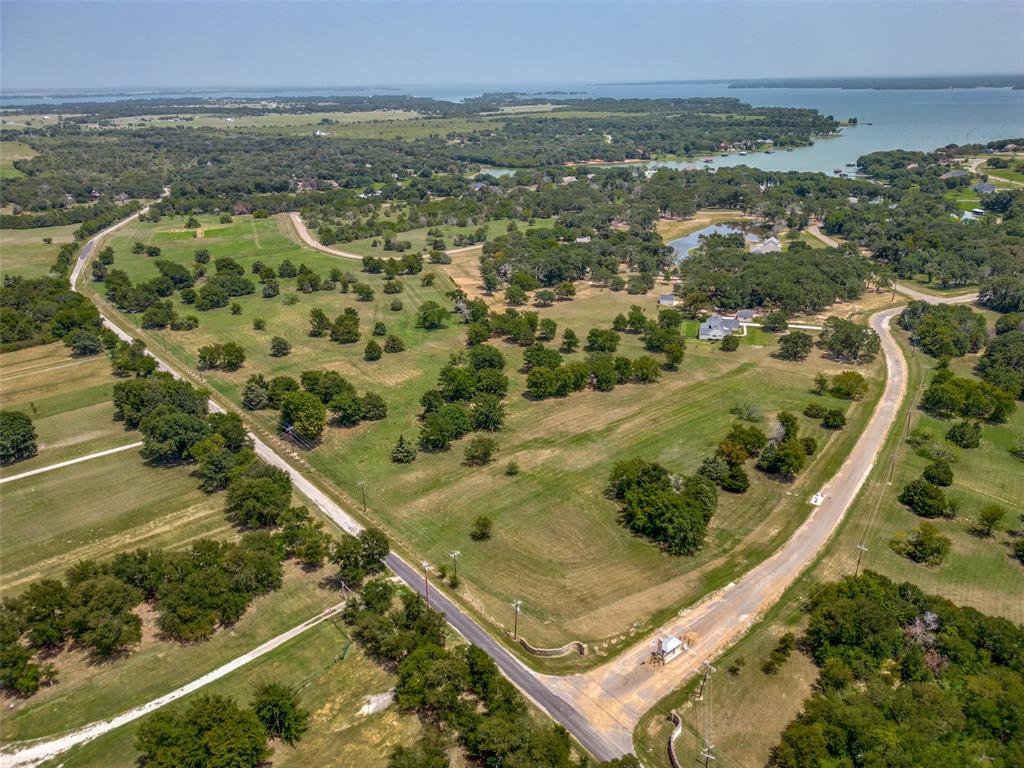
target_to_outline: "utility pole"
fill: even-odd
[[[518,641],[518,619],[520,611],[521,605],[522,600],[514,600],[511,604],[515,611],[514,618],[514,639]]]
[[[423,561],[422,564],[424,575],[424,594],[427,607],[429,607],[429,573],[431,569],[431,565],[427,561]]]
[[[457,566],[458,558],[461,553],[459,550],[454,550],[449,553],[453,563],[454,580],[457,584],[458,581],[458,573]]]
[[[357,483],[360,488],[362,499],[362,507],[364,514],[367,509],[366,503],[365,484],[365,480],[361,480]]]
[[[859,575],[859,570],[861,563],[862,556],[866,552],[868,548],[862,543],[857,545],[858,554],[856,566],[855,571],[855,577]]]
[[[696,759],[696,764],[706,768],[717,759],[714,753],[714,746],[712,736],[713,721],[711,676],[715,669],[706,659],[703,663],[704,674],[698,694],[697,699],[702,702],[703,718],[703,732],[704,748]]]

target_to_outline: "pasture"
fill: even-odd
[[[24,159],[28,159],[36,155],[36,151],[26,144],[19,141],[0,141],[0,179],[5,178],[16,178],[25,175],[13,165],[14,161]]]
[[[232,697],[243,706],[249,704],[254,687],[266,682],[281,682],[299,688],[302,706],[311,712],[311,728],[294,748],[274,741],[274,753],[268,764],[276,768],[316,765],[354,765],[383,768],[393,746],[415,742],[420,727],[415,717],[399,714],[394,704],[377,712],[362,712],[370,695],[386,693],[394,684],[394,677],[367,658],[334,623],[324,622],[270,653],[205,688],[204,692]],[[74,749],[45,765],[72,768],[100,765],[116,768],[132,768],[138,756],[133,744],[138,722],[116,730],[90,743]],[[172,705],[182,707],[187,698]]]
[[[903,338],[901,344],[910,364],[910,390],[897,422],[870,477],[835,536],[814,565],[745,637],[716,660],[714,731],[723,765],[763,765],[783,728],[795,716],[817,676],[817,668],[798,650],[774,677],[764,674],[759,668],[781,634],[789,630],[799,635],[805,619],[801,606],[818,585],[855,572],[859,543],[868,547],[860,565],[899,581],[910,581],[927,592],[1018,622],[1024,621],[1024,568],[1010,556],[1008,529],[1020,527],[1020,499],[1024,498],[1024,474],[1007,449],[1024,435],[1024,413],[1019,409],[1006,424],[983,426],[983,444],[977,449],[959,450],[941,438],[950,423],[936,420],[916,408],[923,385],[934,368],[935,360],[912,350]],[[956,453],[953,484],[946,492],[961,501],[962,511],[958,519],[933,521],[953,543],[947,562],[935,568],[916,564],[892,551],[888,542],[896,533],[912,531],[920,520],[895,499],[904,484],[918,476],[928,462],[906,443],[905,436],[918,427]],[[672,707],[678,708],[686,721],[686,730],[678,741],[680,757],[694,757],[697,740],[693,732],[701,711],[692,704],[693,684],[664,699],[643,719],[634,733],[640,756],[653,768],[669,767],[665,744],[672,727],[665,718]],[[1009,510],[1001,528],[990,538],[979,537],[970,529],[982,504],[1000,503]],[[968,375],[977,356],[953,360],[957,375]],[[744,662],[736,675],[728,671],[740,658]]]
[[[520,628],[533,643],[559,644],[576,637],[597,644],[599,653],[613,653],[635,633],[727,582],[772,551],[805,518],[808,500],[855,439],[879,390],[875,382],[867,400],[850,408],[850,427],[830,435],[801,416],[803,430],[818,437],[824,449],[796,483],[783,484],[751,470],[752,488],[740,497],[723,494],[703,552],[692,558],[673,558],[618,526],[615,505],[602,496],[608,472],[615,460],[637,456],[659,460],[673,472],[692,473],[730,428],[733,405],[754,404],[766,429],[777,410],[802,411],[815,371],[839,368],[814,356],[803,364],[773,359],[774,337],[753,330],[735,354],[691,340],[681,369],[650,385],[622,385],[610,393],[580,392],[565,399],[536,402],[526,399],[521,348],[496,341],[508,361],[511,382],[506,429],[498,433],[499,461],[485,468],[469,468],[462,463],[462,442],[442,454],[422,454],[413,465],[393,465],[388,453],[400,434],[416,439],[420,396],[433,386],[443,364],[464,345],[464,330],[454,317],[445,328],[429,332],[414,326],[415,308],[428,298],[442,302],[451,285],[440,272],[434,286],[421,288],[418,275],[401,277],[403,310],[392,313],[379,276],[357,274],[375,289],[375,300],[368,304],[337,292],[295,293],[294,280],[282,280],[282,295],[268,301],[257,296],[240,297],[241,315],[222,309],[198,314],[201,326],[193,332],[143,332],[153,348],[165,351],[195,370],[199,346],[232,340],[245,348],[248,360],[237,373],[204,372],[204,382],[237,404],[246,377],[257,372],[270,376],[318,368],[336,370],[362,390],[381,392],[389,407],[388,419],[351,428],[328,427],[320,446],[302,456],[316,476],[354,509],[360,509],[360,482],[365,483],[369,519],[384,526],[399,547],[438,564],[447,563],[449,550],[461,549],[462,600],[493,625],[508,626],[510,598],[524,600]],[[190,264],[195,247],[207,247],[213,258],[229,254],[247,267],[257,260],[276,267],[285,256],[325,275],[333,265],[356,272],[360,263],[300,248],[273,221],[238,217],[232,225],[209,229],[197,240],[157,239],[157,234],[183,230],[177,221],[130,225],[112,239],[118,266],[139,280],[157,272],[147,256],[130,254],[132,241],[160,242],[163,257]],[[591,326],[608,326],[613,316],[637,302],[654,316],[654,296],[634,297],[585,286],[577,299],[538,310],[584,337]],[[333,318],[349,305],[360,311],[363,336],[358,344],[340,345],[307,335],[309,309],[320,306]],[[361,354],[373,321],[382,321],[405,341],[407,350],[368,364]],[[468,537],[474,517],[485,512],[496,521],[493,540],[476,543]],[[254,425],[269,435],[276,431],[276,411],[247,414]],[[292,343],[292,354],[282,358],[269,357],[270,336],[281,335]],[[632,357],[641,353],[640,340],[627,334],[619,350]],[[522,473],[510,478],[503,471],[509,460],[517,461]],[[266,331],[252,331],[254,317],[266,319]]]
[[[79,225],[73,224],[60,226],[25,229],[0,229],[0,275],[18,275],[28,278],[43,277],[47,275],[56,258],[60,246],[73,241],[73,234]],[[52,238],[52,243],[45,243],[43,238]]]
[[[199,536],[227,530],[221,497],[210,497],[199,491],[187,468],[160,468],[144,464],[137,448],[4,483],[0,488],[3,535],[0,539],[0,592],[11,594],[35,578],[60,576],[67,567],[84,558],[103,557],[138,546],[181,544]],[[140,440],[142,435],[116,422],[110,396],[114,382],[106,355],[75,359],[63,344],[52,344],[4,354],[0,362],[4,409],[21,410],[32,417],[38,436],[38,455],[3,468],[0,476],[9,477]]]
[[[142,640],[129,656],[106,663],[96,663],[84,652],[70,647],[49,660],[58,667],[59,679],[56,685],[45,687],[28,699],[14,699],[5,702],[3,742],[20,741],[58,734],[119,713],[169,692],[205,674],[314,616],[340,600],[338,592],[317,586],[327,572],[305,572],[293,563],[286,563],[284,583],[279,590],[257,598],[238,622],[229,628],[221,629],[210,639],[196,644],[183,644],[159,639],[155,613],[145,603],[137,609],[143,619]]]

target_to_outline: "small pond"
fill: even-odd
[[[688,257],[690,251],[700,245],[700,238],[705,235],[716,234],[731,234],[738,233],[743,234],[746,241],[752,243],[759,243],[761,239],[750,225],[741,225],[737,223],[725,223],[711,225],[669,242],[667,244],[675,249],[677,255],[676,260],[681,261]]]

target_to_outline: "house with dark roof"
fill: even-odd
[[[967,172],[963,170],[955,170],[944,173],[939,176],[940,180],[944,180],[963,177],[967,175]]]
[[[740,322],[752,322],[754,318],[754,309],[741,309],[736,312],[736,320]]]
[[[995,192],[996,188],[993,184],[989,183],[979,183],[972,186],[971,190],[979,194],[991,194]]]
[[[734,318],[727,318],[717,314],[712,315],[704,322],[699,326],[698,337],[701,340],[706,340],[717,341],[722,339],[740,329],[740,321]]]

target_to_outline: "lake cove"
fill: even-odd
[[[668,245],[675,249],[677,262],[685,260],[688,256],[691,250],[699,246],[702,237],[712,234],[733,234],[738,233],[743,234],[746,241],[752,243],[757,243],[762,239],[752,232],[749,227],[745,228],[736,223],[723,223],[708,226],[668,242]]]

